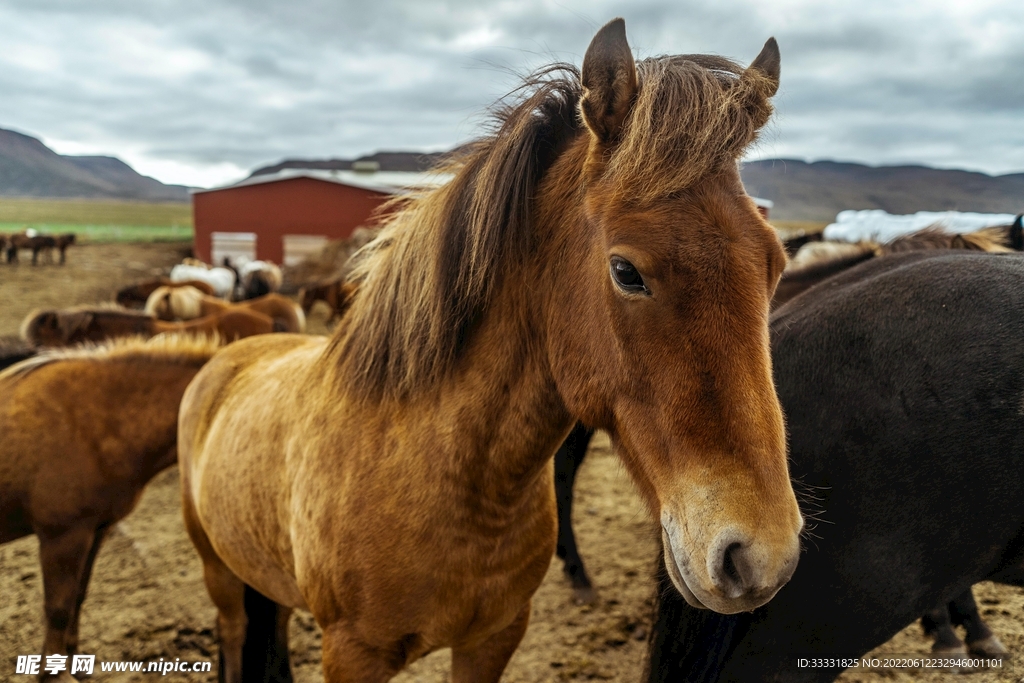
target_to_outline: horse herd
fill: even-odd
[[[1024,259],[1013,253],[1021,224],[941,245],[932,233],[906,239],[918,247],[871,247],[851,261],[827,256],[786,272],[783,245],[742,189],[736,163],[770,117],[781,67],[774,39],[746,69],[721,57],[690,55],[634,60],[620,19],[597,32],[579,69],[560,63],[538,73],[498,113],[492,134],[463,151],[450,184],[413,198],[357,256],[347,277],[303,298],[327,300],[340,319],[331,338],[297,334],[197,337],[156,317],[198,314],[202,320],[241,310],[193,284],[155,281],[118,294],[119,301],[146,301],[152,336],[40,352],[0,374],[0,542],[36,533],[43,567],[46,622],[44,653],[73,653],[92,563],[108,529],[129,512],[152,475],[178,459],[185,526],[203,563],[205,584],[217,612],[221,681],[289,681],[288,616],[294,608],[310,610],[321,628],[325,680],[383,682],[431,650],[452,649],[452,682],[497,682],[528,626],[531,599],[558,548],[578,586],[586,575],[570,535],[571,484],[591,429],[605,429],[662,533],[658,598],[645,681],[827,681],[842,667],[796,668],[797,656],[860,656],[930,610],[938,627],[976,581],[1024,579]],[[98,339],[107,308],[72,319],[58,315],[25,323],[26,336],[54,333],[65,342]]]
[[[24,249],[32,251],[32,265],[38,265],[40,252],[47,263],[53,263],[53,249],[59,250],[59,264],[64,265],[66,261],[66,251],[68,247],[76,243],[76,234],[68,233],[55,235],[45,234],[32,234],[28,232],[10,234],[0,234],[0,254],[5,254],[7,264],[19,263],[19,252]]]

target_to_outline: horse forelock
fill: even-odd
[[[639,89],[633,106],[625,121],[620,142],[611,155],[604,175],[637,202],[652,202],[693,186],[724,163],[735,162],[752,143],[773,112],[770,96],[774,91],[774,81],[756,69],[744,69],[731,60],[711,55],[681,55],[650,58],[637,63]]]
[[[0,373],[0,382],[26,375],[40,368],[57,362],[71,360],[118,361],[146,361],[181,364],[203,364],[224,344],[217,335],[162,334],[154,337],[122,337],[98,343],[87,342],[73,347],[45,349],[33,357],[11,366]]]

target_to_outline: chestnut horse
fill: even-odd
[[[305,331],[305,315],[299,305],[282,295],[270,294],[238,302],[233,304],[222,299],[204,295],[200,290],[190,287],[161,287],[154,291],[146,302],[145,312],[159,319],[168,321],[181,320],[190,320],[231,310],[246,310],[258,312],[271,318],[277,325],[277,330],[282,331],[300,333]]]
[[[786,259],[780,243],[741,186],[736,161],[769,117],[780,70],[777,44],[771,39],[748,69],[714,56],[673,56],[634,61],[619,18],[598,31],[586,53],[581,72],[566,64],[546,69],[499,113],[494,134],[467,149],[449,184],[410,200],[362,252],[351,276],[360,286],[330,342],[289,334],[250,339],[224,349],[193,381],[181,403],[179,452],[186,526],[204,564],[204,579],[217,608],[223,680],[263,680],[267,667],[288,678],[286,619],[291,608],[308,608],[323,630],[323,668],[326,681],[383,682],[429,651],[452,648],[452,682],[497,682],[526,629],[532,596],[550,566],[556,531],[551,456],[578,416],[611,432],[619,454],[661,526],[675,585],[692,603],[726,613],[747,611],[769,601],[795,570],[803,521],[788,477],[783,420],[772,382],[767,330],[768,303]],[[272,648],[245,648],[259,630]]]
[[[93,562],[106,532],[133,509],[149,479],[175,462],[178,405],[186,386],[218,347],[217,339],[167,336],[147,341],[128,339],[86,349],[49,350],[0,372],[0,522],[0,544],[34,533],[38,536],[44,588],[46,632],[42,655],[76,653],[79,618]]]
[[[34,311],[22,322],[21,337],[36,346],[68,346],[86,342],[97,342],[120,337],[135,336],[149,337],[164,333],[219,335],[222,339],[229,341],[260,334],[284,331],[282,326],[264,314],[244,309],[233,309],[185,322],[167,322],[158,320],[143,312],[113,307],[81,307],[72,309]]]

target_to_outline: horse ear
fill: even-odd
[[[617,138],[638,90],[638,80],[635,63],[626,38],[624,20],[617,18],[605,25],[594,37],[584,57],[581,75],[583,91],[580,107],[585,124],[600,142],[611,142]]]
[[[769,80],[770,91],[765,93],[767,97],[772,97],[777,93],[780,78],[781,58],[779,48],[775,38],[771,37],[766,42],[760,53],[749,66],[747,71],[756,71]]]

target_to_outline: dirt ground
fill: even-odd
[[[502,680],[527,683],[585,680],[638,681],[642,667],[651,597],[655,531],[604,436],[598,435],[576,483],[576,528],[582,550],[601,597],[595,606],[577,606],[555,560],[534,600],[531,627]],[[181,524],[177,469],[164,471],[150,484],[137,509],[111,531],[97,561],[82,618],[80,651],[104,660],[212,661],[216,672],[215,613],[202,584],[201,567]],[[124,284],[163,273],[178,260],[188,245],[166,243],[143,245],[82,245],[69,252],[67,267],[21,265],[12,269],[0,263],[0,336],[16,334],[22,318],[32,309],[111,300],[113,292]],[[30,537],[0,546],[0,681],[23,679],[13,675],[16,655],[37,653],[42,641],[42,588],[36,540]],[[1013,653],[1024,652],[1024,590],[982,583],[975,592],[988,622]],[[910,671],[847,672],[840,680],[850,683],[874,683],[882,681],[963,681],[973,683],[1023,680],[1024,670],[1009,662],[1003,669],[963,674]],[[320,681],[320,633],[309,614],[294,614],[291,625],[293,666],[298,682]],[[447,651],[424,658],[394,680],[404,683],[439,683],[449,680]],[[873,654],[928,654],[930,645],[914,624]],[[152,681],[155,674],[97,673],[89,681]],[[216,674],[168,674],[163,680],[214,681]],[[317,309],[310,321],[311,332],[324,333],[325,310]]]

